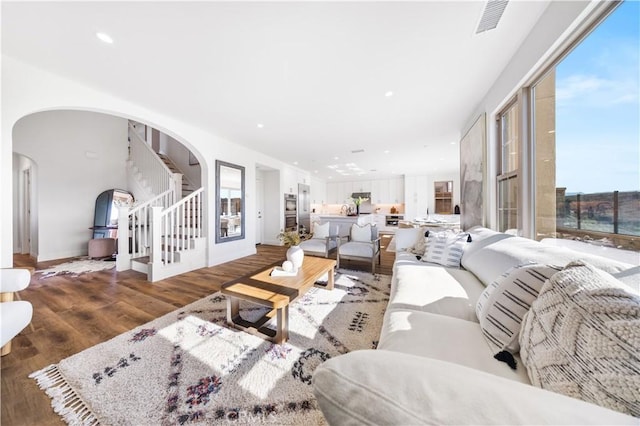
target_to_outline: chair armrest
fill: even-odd
[[[638,425],[638,419],[602,407],[529,385],[456,364],[424,357],[383,350],[360,350],[333,358],[320,365],[315,371],[313,377],[313,390],[322,411],[330,425],[383,424],[633,424]]]

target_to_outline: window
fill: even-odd
[[[637,18],[640,14],[640,3],[632,1],[626,1],[617,7],[596,27],[569,51],[544,75],[531,86],[531,102],[534,151],[536,239],[549,237],[605,239],[615,245],[638,250],[633,244],[633,236],[640,236],[640,163],[639,129],[640,103],[638,98],[640,74],[640,25]]]
[[[509,230],[518,228],[518,159],[519,155],[518,126],[518,101],[514,99],[498,116],[498,128],[500,153],[499,154],[500,161],[499,172],[497,179],[498,191],[498,224],[499,230],[503,232]]]

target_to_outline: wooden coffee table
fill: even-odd
[[[296,276],[270,276],[271,271],[280,264],[275,264],[261,270],[223,284],[220,292],[227,297],[227,323],[233,327],[265,338],[277,344],[283,344],[288,338],[289,304],[307,292],[319,278],[328,273],[328,281],[326,287],[321,287],[330,290],[334,288],[334,275],[336,264],[336,260],[317,257],[305,256],[303,264]],[[255,322],[245,320],[240,316],[239,307],[240,300],[271,308],[269,312]],[[276,330],[270,329],[265,325],[276,317]]]

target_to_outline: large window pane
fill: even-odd
[[[501,202],[498,209],[499,231],[504,232],[510,230],[517,232],[517,221],[518,217],[517,213],[518,203],[518,181],[516,175],[499,181],[498,184],[498,191]]]
[[[517,104],[510,107],[501,115],[501,135],[502,155],[501,168],[503,174],[516,171],[518,166],[518,131],[517,108]]]
[[[532,87],[533,126],[535,147],[536,199],[536,231],[538,239],[551,236],[566,238],[592,238],[635,249],[632,237],[640,235],[640,106],[639,98],[640,4],[634,1],[626,1],[620,5],[549,72]]]

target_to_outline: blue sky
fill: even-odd
[[[598,192],[640,190],[640,58],[640,1],[628,0],[622,4],[566,57],[556,68],[556,187],[566,187],[568,193],[589,193]]]

